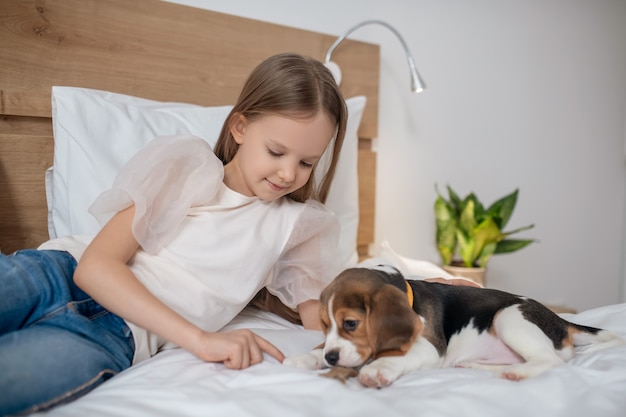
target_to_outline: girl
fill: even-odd
[[[318,61],[293,54],[282,54],[270,57],[253,70],[228,117],[213,152],[204,140],[190,136],[157,138],[139,152],[122,168],[111,189],[99,196],[89,210],[103,225],[96,237],[70,236],[47,242],[37,250],[24,250],[0,259],[0,414],[31,413],[73,400],[131,365],[169,347],[180,346],[205,361],[224,363],[228,368],[241,369],[260,362],[264,352],[282,362],[283,354],[268,341],[247,330],[219,332],[264,287],[298,315],[306,328],[319,328],[318,297],[321,290],[341,269],[333,257],[339,226],[332,213],[322,205],[329,190],[345,132],[347,108],[331,73]],[[328,170],[318,179],[313,174],[322,156],[330,161]]]

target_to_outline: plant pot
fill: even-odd
[[[455,276],[467,278],[472,280],[476,282],[482,286],[486,286],[486,268],[474,267],[468,268],[468,267],[453,265],[443,265],[442,268],[447,272]]]

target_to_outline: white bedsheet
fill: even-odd
[[[377,416],[449,416],[470,417],[557,416],[626,417],[626,345],[591,353],[578,355],[565,365],[529,380],[514,382],[496,378],[486,371],[452,368],[414,372],[402,377],[391,386],[380,390],[363,388],[354,378],[345,384],[319,376],[318,372],[284,366],[268,356],[263,363],[241,371],[228,370],[221,364],[204,363],[181,349],[166,351],[124,372],[73,403],[58,407],[44,415],[48,417],[70,417],[129,416],[133,417],[216,416],[234,417],[249,416],[293,417],[298,416],[324,417]],[[322,342],[322,332],[309,331],[253,309],[246,309],[227,328],[251,328],[277,345],[286,354],[305,352]],[[626,303],[594,309],[565,317],[574,322],[605,328],[626,337]]]

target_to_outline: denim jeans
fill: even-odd
[[[23,250],[10,255],[0,255],[0,416],[26,414],[47,409],[73,400],[130,366],[134,352],[134,343],[130,329],[122,319],[106,310],[75,285],[72,278],[77,262],[68,252],[56,251]]]

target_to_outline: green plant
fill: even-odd
[[[434,207],[436,223],[436,235],[437,247],[444,265],[451,265],[457,252],[464,267],[485,267],[492,255],[510,253],[521,249],[532,243],[535,239],[509,239],[510,235],[533,228],[533,224],[507,232],[502,231],[508,222],[517,203],[518,189],[496,201],[486,209],[473,192],[469,193],[462,201],[451,187],[447,186],[449,198],[445,199],[437,190],[438,195]]]

